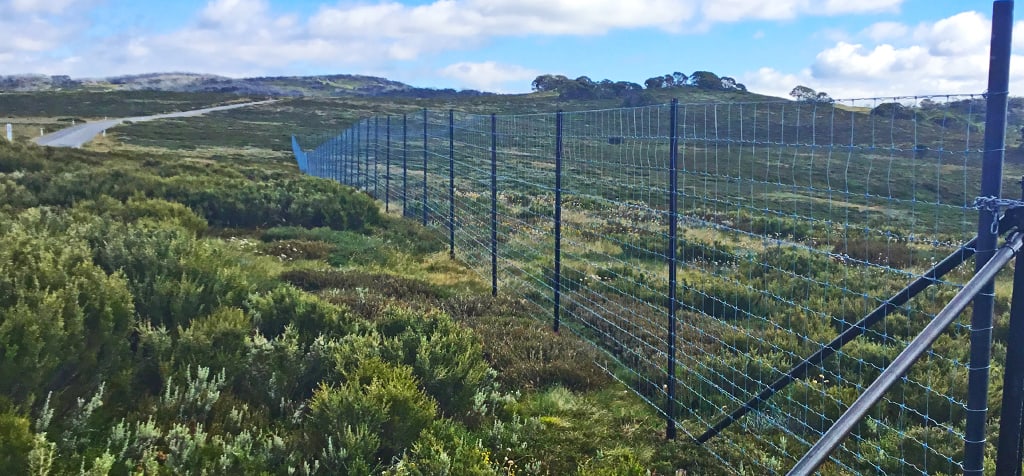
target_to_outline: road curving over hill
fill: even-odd
[[[135,122],[144,122],[158,119],[188,117],[201,115],[211,112],[227,110],[275,102],[273,100],[262,101],[227,105],[173,113],[105,120],[90,122],[68,128],[34,139],[34,142],[40,145],[54,147],[67,147],[78,148],[106,130],[128,121]]]

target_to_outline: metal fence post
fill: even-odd
[[[993,3],[992,29],[985,134],[985,149],[982,167],[981,197],[1000,197],[1005,141],[1009,74],[1013,21],[1013,0],[998,0]],[[982,475],[984,470],[984,453],[986,442],[986,427],[994,302],[994,283],[989,281],[974,301],[971,324],[970,360],[968,378],[967,418],[965,434],[964,475]],[[994,256],[998,237],[992,228],[995,218],[989,210],[979,210],[976,273]]]
[[[365,137],[364,158],[365,162],[364,187],[368,194],[370,190],[370,186],[369,182],[370,178],[370,150],[371,138],[370,131],[371,121],[366,118],[366,132]]]
[[[386,160],[385,183],[385,209],[386,213],[390,211],[390,181],[391,173],[390,175],[391,159],[391,117],[390,115],[386,117]]]
[[[675,416],[676,366],[676,332],[677,288],[678,208],[678,136],[677,132],[678,116],[678,99],[673,99],[671,103],[670,118],[669,189],[669,239],[668,252],[669,278],[668,310],[667,381],[667,398],[665,412],[667,421],[666,438],[675,439],[677,435]]]
[[[1016,258],[1014,270],[1013,284],[1007,340],[1006,361],[1004,371],[1003,394],[999,427],[998,448],[996,462],[996,474],[1021,476],[1021,445],[1024,439],[1021,429],[1024,418],[1024,346],[1018,344],[1024,342],[1024,262]],[[1024,200],[1024,176],[1021,180],[1022,192],[1022,200]]]
[[[379,182],[378,174],[379,164],[378,156],[379,150],[379,116],[375,116],[374,119],[373,153],[373,177],[374,183],[373,187],[374,191],[374,197],[379,199],[379,190],[378,186]]]
[[[408,216],[407,210],[408,174],[408,143],[407,114],[403,114],[402,127],[403,144],[402,163],[402,212],[404,218]]]
[[[428,199],[427,178],[428,156],[428,112],[425,107],[423,110],[423,158],[422,207],[422,222],[423,226],[426,226],[428,222]]]
[[[491,231],[491,266],[492,296],[497,297],[497,161],[496,150],[497,146],[496,115],[491,113],[491,148],[490,152],[491,158]]]
[[[357,123],[355,127],[354,161],[356,166],[355,171],[355,176],[354,185],[358,190],[360,187],[361,165],[360,155],[361,145],[361,124]]]
[[[554,267],[552,280],[554,303],[554,319],[553,328],[554,332],[558,332],[560,327],[561,287],[561,224],[562,178],[562,153],[563,111],[558,111],[556,115],[556,136],[555,159],[555,184],[554,223]]]
[[[449,239],[449,257],[454,260],[455,252],[455,218],[454,214],[455,200],[454,180],[455,176],[454,169],[454,113],[453,109],[449,109],[449,210],[448,217]]]

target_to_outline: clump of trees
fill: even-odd
[[[585,75],[574,79],[562,75],[544,74],[536,77],[532,83],[532,90],[540,92],[557,92],[560,99],[573,100],[622,99],[625,106],[641,105],[650,97],[645,91],[690,87],[709,90],[730,91],[747,91],[746,86],[731,77],[718,75],[709,71],[696,71],[689,75],[679,72],[656,76],[646,79],[643,85],[632,82],[606,79],[595,81]]]
[[[806,86],[798,85],[788,94],[798,101],[825,103],[833,103],[834,99],[829,96],[829,94],[823,91],[820,92]]]

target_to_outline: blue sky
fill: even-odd
[[[783,96],[799,83],[841,98],[928,94],[984,92],[992,2],[988,1],[918,0],[346,0],[331,2],[263,0],[179,0],[175,2],[135,0],[0,0],[0,29],[9,40],[0,44],[0,74],[38,73],[93,77],[150,72],[183,71],[235,76],[345,73],[379,75],[418,86],[468,88],[505,92],[526,92],[536,74],[547,73],[638,82],[658,74],[707,70],[736,78],[753,91]],[[1024,96],[1024,71],[1014,59],[1012,91]],[[1018,31],[1016,44],[1024,45],[1024,28]]]

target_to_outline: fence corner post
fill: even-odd
[[[1005,145],[1006,122],[1013,23],[1013,0],[998,0],[993,3],[992,28],[983,158],[980,197],[1001,197],[1001,191]],[[970,353],[968,373],[967,420],[965,429],[964,458],[963,467],[965,475],[984,475],[988,400],[992,339],[992,325],[994,310],[994,282],[987,283],[975,300],[971,318]],[[979,210],[976,271],[980,271],[996,252],[998,236],[990,230],[995,218],[989,211]]]

